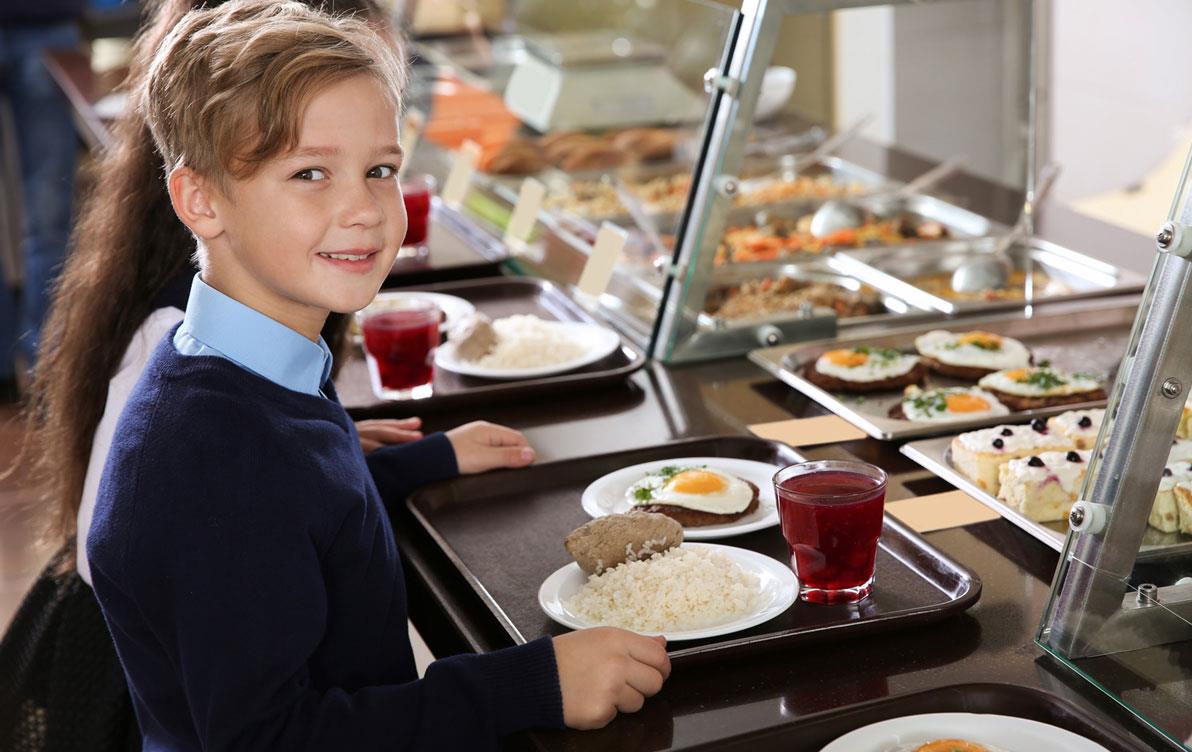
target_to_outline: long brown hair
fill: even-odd
[[[95,432],[104,413],[109,381],[116,373],[131,339],[155,306],[155,300],[170,283],[191,271],[195,241],[172,209],[163,178],[164,166],[143,115],[132,107],[113,127],[113,142],[93,166],[92,190],[84,197],[71,240],[71,252],[58,281],[39,347],[38,361],[25,412],[27,442],[20,461],[29,457],[49,513],[49,534],[69,546],[76,533],[76,521]],[[126,86],[133,102],[145,79],[148,66],[161,42],[186,13],[196,8],[217,6],[224,0],[158,0],[150,6],[151,20],[136,37]],[[376,0],[307,0],[308,4],[333,13],[355,13],[380,26],[388,22]],[[333,313],[322,332],[333,352],[340,356],[349,318]],[[65,564],[73,569],[74,556],[65,556]]]

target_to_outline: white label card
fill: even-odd
[[[519,192],[519,196],[514,208],[504,236],[505,243],[515,248],[519,247],[527,241],[533,229],[546,194],[546,189],[543,183],[532,177],[524,179]]]
[[[470,187],[481,153],[481,147],[476,143],[470,140],[464,142],[456,153],[453,164],[448,176],[441,195],[442,200],[452,206],[459,206],[465,198]]]
[[[623,229],[607,221],[601,225],[589,258],[577,283],[577,288],[582,292],[594,298],[599,298],[606,290],[612,275],[616,262],[620,257],[628,238],[628,233]]]

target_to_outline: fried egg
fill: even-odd
[[[646,476],[629,487],[625,495],[632,506],[662,504],[681,507],[692,510],[717,514],[738,514],[748,507],[753,498],[753,489],[744,481],[734,476],[704,467],[694,468],[664,467]]]
[[[906,390],[901,404],[903,412],[907,420],[915,421],[936,422],[962,420],[992,416],[1002,416],[1010,414],[1010,410],[999,402],[993,395],[979,388],[943,388],[923,390],[913,386]]]
[[[915,346],[920,354],[945,364],[959,367],[988,369],[995,371],[1028,367],[1030,363],[1030,351],[1017,340],[981,331],[958,333],[936,330],[915,338]]]
[[[1102,388],[1101,382],[1094,377],[1084,374],[1071,374],[1048,367],[1036,367],[1000,371],[983,377],[978,383],[981,387],[1023,397],[1040,397],[1065,396],[1096,391]]]
[[[861,382],[873,382],[900,377],[912,371],[919,362],[918,356],[905,354],[897,350],[882,348],[858,347],[854,348],[829,351],[820,356],[816,361],[815,368],[819,373],[846,381]]]

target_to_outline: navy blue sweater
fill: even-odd
[[[546,638],[507,650],[438,660],[418,681],[408,638],[403,573],[382,499],[456,471],[448,440],[442,434],[370,457],[371,475],[352,423],[338,402],[288,390],[221,358],[178,355],[168,335],[154,353],[122,416],[103,476],[88,547],[96,592],[126,673],[147,750],[317,750],[492,749],[501,736],[525,728],[562,726],[562,704],[552,644]],[[404,451],[400,468],[384,454]]]

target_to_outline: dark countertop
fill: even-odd
[[[968,612],[931,626],[808,649],[775,652],[727,665],[685,667],[674,673],[661,694],[649,701],[641,713],[620,717],[601,732],[532,733],[511,740],[511,745],[554,750],[653,750],[688,747],[783,724],[810,714],[873,699],[969,682],[997,682],[1046,689],[1106,717],[1124,720],[1141,739],[1143,732],[1118,708],[1049,659],[1033,643],[1058,556],[1006,521],[997,521],[927,534],[926,540],[978,574],[984,583],[980,602]],[[747,424],[822,413],[821,409],[741,358],[683,367],[650,364],[621,387],[555,403],[505,404],[461,414],[439,414],[427,420],[427,430],[446,429],[466,420],[487,419],[524,430],[544,461],[652,445],[683,437],[745,433]],[[436,654],[501,647],[509,643],[491,616],[406,513],[398,514],[395,527],[406,560],[414,622]],[[895,445],[866,440],[803,450],[811,458],[855,456],[880,465],[922,495],[950,489],[899,454]]]

